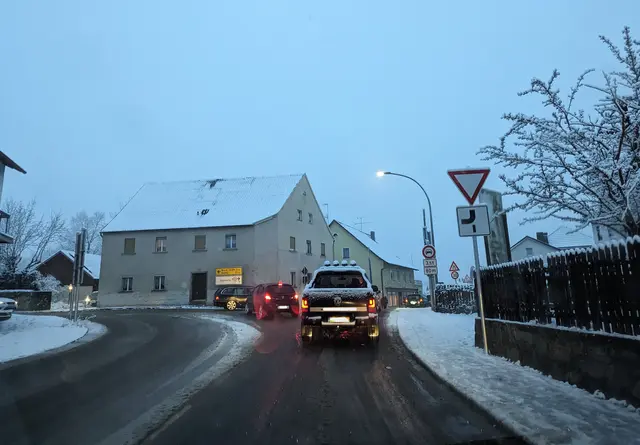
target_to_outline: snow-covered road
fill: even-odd
[[[618,401],[606,400],[567,383],[552,379],[536,370],[513,363],[501,357],[485,355],[483,351],[474,346],[474,316],[435,313],[428,309],[398,309],[390,314],[389,322],[397,325],[400,336],[407,347],[413,351],[426,366],[517,432],[536,444],[640,444],[640,410]]]
[[[56,316],[14,314],[11,319],[0,322],[0,363],[29,356],[64,346],[81,338],[90,330],[95,331],[101,331],[101,325],[87,321],[80,321],[75,324],[64,318]]]

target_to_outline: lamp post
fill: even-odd
[[[410,180],[420,187],[427,200],[429,210],[430,228],[429,234],[427,234],[426,225],[426,218],[424,214],[424,208],[423,211],[423,222],[424,226],[423,235],[424,245],[429,244],[429,241],[435,248],[435,239],[432,208],[429,196],[423,186],[418,181],[411,177],[403,174],[386,171],[379,171],[376,173],[377,177],[382,177],[387,175],[403,177]],[[437,273],[435,277],[429,276],[430,285],[431,303],[433,306],[435,303],[435,285],[437,282]]]

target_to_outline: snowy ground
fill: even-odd
[[[432,370],[521,435],[538,444],[640,444],[640,410],[619,401],[607,400],[564,382],[555,380],[531,368],[524,367],[497,356],[486,356],[483,351],[474,347],[474,324],[475,316],[433,313],[430,308],[422,309],[400,309],[390,313],[389,322],[397,325],[400,336],[405,344]]]
[[[55,316],[41,316],[14,314],[11,319],[0,322],[0,363],[36,354],[63,346],[75,341],[84,336],[90,330],[94,332],[104,329],[101,325],[88,321],[79,321],[76,325],[64,318]]]

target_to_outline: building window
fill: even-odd
[[[158,253],[162,253],[167,252],[167,247],[166,243],[167,241],[167,237],[156,237],[155,246],[155,252]]]
[[[394,280],[395,278],[395,271],[393,270],[390,271],[390,276],[391,280]]]
[[[320,254],[322,257],[326,256],[326,248],[325,243],[321,243],[320,248],[321,248],[320,253]]]
[[[310,240],[307,240],[306,243],[306,251],[307,255],[311,255],[312,253],[312,245]]]
[[[533,248],[526,248],[526,256],[533,256]]]
[[[206,235],[195,235],[194,240],[194,250],[206,250]]]
[[[225,236],[225,249],[235,249],[237,248],[236,239],[236,235],[234,234],[230,234]]]
[[[291,236],[290,239],[290,249],[291,251],[295,251],[296,249],[296,241],[295,237]]]
[[[125,238],[124,243],[124,254],[135,254],[135,238]]]
[[[350,257],[350,249],[345,247],[344,249],[343,247],[343,259],[349,259]]]
[[[296,283],[296,273],[297,272],[293,271],[291,272],[290,273],[290,280],[291,280],[290,284],[295,287]]]
[[[121,290],[124,292],[129,292],[133,290],[133,285],[132,287],[133,281],[133,277],[123,277],[122,279],[122,283]]]
[[[302,210],[298,209],[297,212],[297,216],[298,214],[297,219],[298,221],[302,221]]]
[[[308,213],[308,220],[309,224],[313,224],[313,215],[312,213]]]
[[[154,290],[156,291],[160,291],[165,290],[165,278],[164,274],[159,276],[155,276],[154,279]]]

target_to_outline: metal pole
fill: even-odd
[[[479,304],[479,310],[481,318],[483,341],[484,349],[486,354],[489,354],[487,340],[485,320],[483,304],[483,298],[481,281],[480,276],[480,267],[478,245],[476,236],[473,236],[474,262],[475,261],[476,284],[478,288]]]
[[[425,210],[423,207],[422,211],[423,217],[423,236],[424,244],[427,245],[430,243],[432,234],[427,231],[426,222],[426,217]],[[429,284],[430,298],[432,307],[435,308],[435,287],[434,278],[433,274],[428,276]]]

